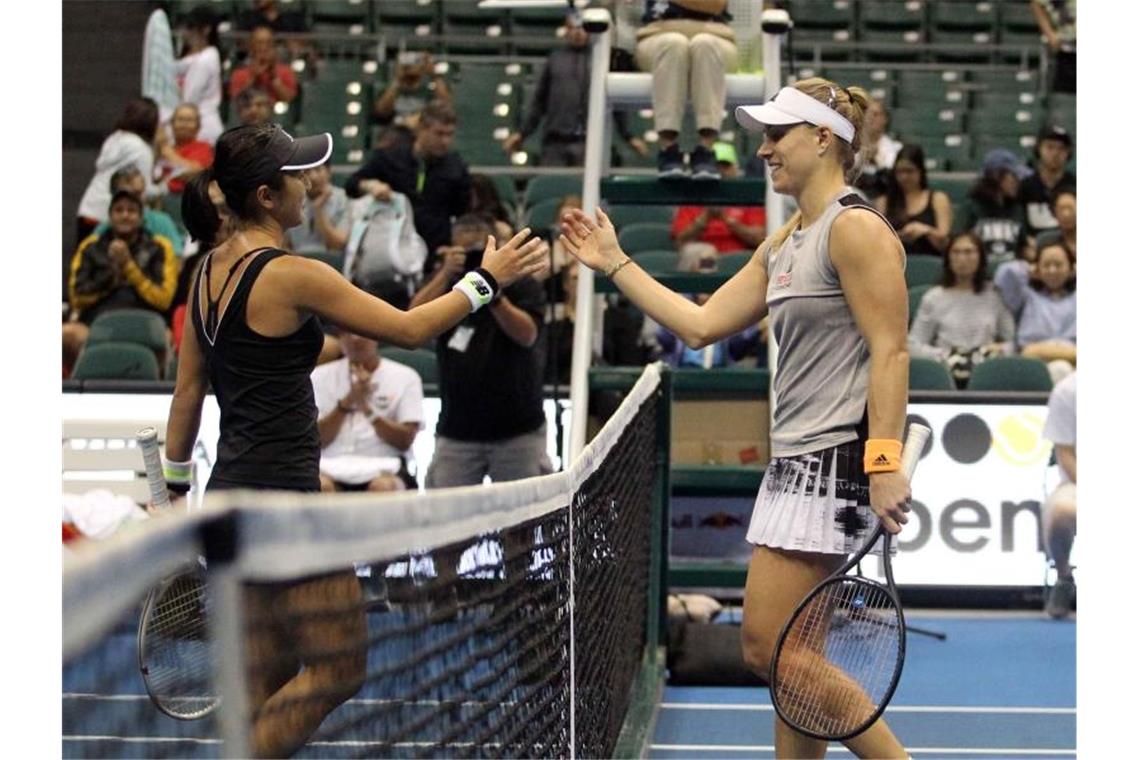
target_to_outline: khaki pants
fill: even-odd
[[[691,99],[698,129],[719,130],[725,115],[726,86],[725,74],[737,68],[738,54],[731,28],[722,23],[676,19],[651,23],[638,31],[637,62],[642,71],[650,72],[653,76],[652,101],[656,130],[680,131],[686,105]]]

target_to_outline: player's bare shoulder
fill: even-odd
[[[905,251],[896,233],[887,221],[875,210],[866,206],[855,206],[840,214],[832,224],[829,245],[829,255],[836,266],[842,268],[844,264],[854,264],[865,258],[880,258],[889,252],[894,252],[900,262],[905,258]]]

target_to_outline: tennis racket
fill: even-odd
[[[831,741],[841,741],[862,733],[881,716],[897,687],[905,655],[905,623],[893,575],[889,550],[891,538],[881,523],[852,558],[810,592],[781,629],[769,675],[771,697],[779,717],[806,736]],[[902,455],[902,469],[910,479],[931,432],[928,427],[911,423]],[[882,537],[885,585],[858,574],[847,576],[869,552]]]
[[[143,606],[137,634],[138,664],[148,695],[157,709],[170,717],[181,720],[192,720],[204,717],[217,707],[219,700],[212,689],[210,663],[210,641],[207,624],[208,608],[204,568],[199,560],[188,568],[165,579],[148,593]],[[138,431],[137,440],[143,455],[152,502],[157,509],[169,509],[170,504],[158,449],[157,432],[152,426]]]

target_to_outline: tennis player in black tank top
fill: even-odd
[[[543,271],[546,259],[544,244],[525,229],[499,248],[488,238],[482,267],[466,275],[449,294],[406,313],[356,288],[326,264],[282,251],[285,231],[301,222],[308,170],[325,162],[332,153],[332,138],[329,134],[294,139],[272,123],[228,129],[217,141],[214,166],[191,180],[183,196],[183,219],[195,240],[218,243],[201,266],[190,303],[194,329],[185,333],[168,421],[164,468],[175,495],[185,494],[205,394],[212,385],[221,411],[218,457],[207,489],[241,488],[318,491],[320,446],[310,377],[323,341],[320,319],[389,344],[413,348],[449,329],[492,300],[500,287]],[[356,574],[348,570],[296,583],[268,585],[246,593],[247,611],[275,624],[246,638],[250,665],[251,750],[256,757],[287,757],[301,747],[329,712],[356,692],[364,679],[367,629]],[[289,615],[313,607],[343,609],[343,614],[297,625]],[[213,182],[226,198],[221,210],[211,202],[209,189]],[[214,241],[221,228],[221,212],[233,233],[223,241]],[[271,657],[272,666],[257,667],[260,655]],[[281,652],[294,652],[294,662],[282,662]],[[316,656],[332,650],[344,653],[334,658]]]

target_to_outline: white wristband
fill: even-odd
[[[494,290],[481,275],[474,271],[469,271],[453,286],[452,290],[458,290],[466,296],[471,305],[471,312],[475,312],[481,307],[490,303],[494,296]]]

